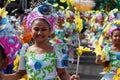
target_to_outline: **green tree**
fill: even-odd
[[[120,9],[120,0],[94,0],[96,4],[94,8],[92,9],[97,10],[105,10],[109,11],[115,8]]]

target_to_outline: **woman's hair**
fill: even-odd
[[[0,44],[0,58],[2,59],[6,59],[7,57],[5,53],[4,54],[4,49]]]
[[[48,24],[50,30],[51,30],[50,23],[49,25],[48,21],[45,21],[47,20],[40,18],[38,18],[34,20],[31,24],[32,25],[36,20],[40,20],[43,21]]]
[[[112,31],[111,36],[113,35],[113,32],[117,30],[118,31],[120,31],[120,28],[116,28],[116,29]]]

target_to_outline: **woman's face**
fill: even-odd
[[[64,19],[62,17],[58,17],[57,23],[59,28],[60,26],[58,25],[62,25],[64,23]]]
[[[98,23],[100,23],[104,22],[104,19],[106,19],[102,16],[100,17],[97,19],[96,19]]]
[[[67,18],[67,21],[71,23],[73,23],[75,18],[73,17],[75,16],[71,16]]]
[[[31,26],[31,33],[34,41],[39,42],[43,42],[47,40],[51,33],[50,27],[48,23],[47,22],[43,20],[38,19],[34,21]]]
[[[114,31],[113,31],[112,35],[111,39],[112,37],[112,42],[115,44],[120,44],[120,30],[116,30]]]
[[[61,24],[62,23],[63,25],[64,21],[64,18],[60,17],[58,17],[58,21],[57,22]]]

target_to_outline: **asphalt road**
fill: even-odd
[[[103,76],[98,73],[102,72],[103,67],[99,65],[95,64],[95,61],[96,55],[92,53],[82,53],[84,54],[80,57],[79,64],[78,74],[80,75],[80,80],[101,80],[99,79]],[[75,55],[74,59],[75,57],[75,59],[74,63],[71,63],[68,69],[67,69],[70,74],[75,74],[76,73],[77,61],[77,55]]]

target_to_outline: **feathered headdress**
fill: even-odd
[[[118,30],[120,30],[120,20],[117,20],[112,23],[114,24],[112,24],[110,29],[109,30],[109,35],[111,36],[113,31]]]

